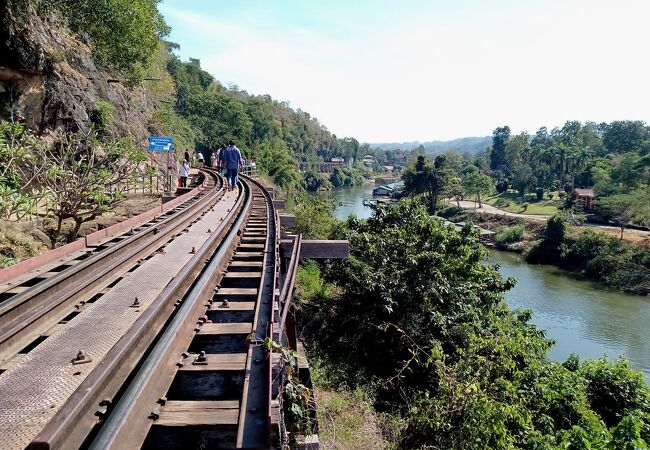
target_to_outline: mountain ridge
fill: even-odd
[[[417,148],[421,145],[424,147],[425,152],[432,153],[440,153],[449,150],[454,150],[463,153],[477,153],[485,150],[491,144],[492,136],[476,137],[478,136],[470,136],[444,141],[440,140],[428,141],[424,142],[416,141],[397,143],[367,143],[371,148],[385,150],[394,150],[398,149],[405,150],[413,150]]]

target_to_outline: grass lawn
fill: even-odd
[[[555,191],[553,200],[549,200],[546,192],[542,200],[538,200],[535,194],[526,194],[524,199],[520,198],[517,193],[510,191],[488,197],[483,201],[489,204],[503,210],[514,213],[537,215],[552,215],[558,212],[558,206],[562,204],[563,200],[559,199],[557,191]]]

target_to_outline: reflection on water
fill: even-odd
[[[363,198],[372,198],[372,191],[375,185],[364,185],[338,189],[328,192],[319,192],[313,194],[322,197],[326,197],[330,196],[334,199],[336,206],[334,213],[335,219],[344,220],[351,214],[355,214],[358,218],[363,219],[370,217],[374,209],[363,205]]]
[[[547,331],[547,337],[557,340],[550,357],[563,362],[570,353],[577,353],[583,358],[599,358],[605,354],[612,359],[622,354],[632,361],[634,367],[644,372],[646,380],[650,380],[650,329],[647,325],[650,321],[650,298],[627,295],[606,288],[595,282],[577,279],[575,275],[550,266],[528,265],[516,254],[492,250],[490,258],[491,262],[500,264],[501,275],[515,277],[518,281],[516,286],[505,295],[508,303],[512,308],[531,309],[534,313],[533,322]]]

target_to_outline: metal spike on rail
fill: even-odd
[[[71,361],[73,365],[83,364],[88,363],[92,361],[92,358],[82,350],[79,350],[79,351],[76,357]]]
[[[136,308],[141,306],[141,304],[139,298],[140,297],[135,297],[135,298],[133,302],[129,307]]]
[[[208,365],[207,356],[205,352],[206,351],[201,351],[194,360],[192,364],[195,365]]]

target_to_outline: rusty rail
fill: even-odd
[[[178,375],[178,369],[202,363],[200,357],[207,364],[214,354],[200,355],[190,352],[190,342],[199,335],[201,330],[209,325],[241,325],[219,320],[215,324],[211,324],[206,313],[215,313],[212,303],[220,295],[227,295],[221,287],[227,267],[236,262],[249,267],[247,261],[260,257],[257,247],[261,246],[261,198],[265,202],[266,220],[263,261],[261,262],[257,299],[245,366],[246,381],[243,386],[236,431],[229,445],[241,448],[270,448],[271,414],[270,396],[271,388],[271,354],[260,344],[264,337],[273,335],[272,323],[277,299],[276,290],[279,272],[279,221],[269,194],[255,181],[243,178],[243,189],[248,193],[241,213],[199,277],[195,280],[192,288],[131,379],[117,403],[109,408],[109,414],[90,446],[96,449],[151,448],[151,443],[147,441],[156,422],[172,401],[168,401],[166,393]],[[74,428],[74,419],[66,425],[59,426],[60,434],[64,435],[66,429]],[[239,267],[242,279],[250,276],[244,267]],[[247,289],[234,289],[242,293],[231,295],[245,297]],[[194,427],[187,424],[183,432],[190,432]],[[191,442],[181,441],[181,445],[191,446]],[[242,244],[243,239],[253,244]],[[249,264],[260,266],[258,261]],[[95,406],[99,396],[95,394]],[[59,448],[55,447],[33,447],[38,448]]]
[[[54,323],[61,312],[86,294],[109,284],[131,265],[156,250],[187,224],[198,217],[223,195],[224,190],[220,179],[217,174],[212,174],[215,185],[212,189],[203,189],[187,202],[186,208],[179,208],[178,212],[120,241],[89,256],[84,260],[20,293],[13,296],[0,304],[0,351],[10,351],[24,339],[26,333],[31,332],[35,327],[48,325]]]
[[[197,283],[191,293],[186,293],[203,270],[207,271],[224,263],[223,254],[233,245],[232,241],[237,235],[237,226],[246,210],[246,197],[241,193],[227,220],[220,225],[208,240],[197,250],[197,254],[159,295],[128,332],[84,381],[53,419],[46,426],[31,444],[30,449],[46,449],[79,448],[100,419],[112,406],[113,398],[141,359],[144,353],[173,315],[173,321],[167,329],[167,333],[181,317],[185,317],[189,308],[193,308],[192,293],[202,289],[203,284]],[[150,355],[157,355],[156,350],[164,339],[164,334]],[[178,300],[188,295],[178,308]],[[113,415],[119,414],[120,403]],[[205,263],[212,258],[206,270]],[[122,398],[128,398],[128,393]]]
[[[95,438],[90,448],[111,449],[130,448],[142,445],[151,426],[150,411],[156,407],[156,399],[163,395],[176,373],[177,365],[187,364],[181,356],[196,328],[196,319],[206,307],[206,302],[214,291],[214,285],[220,282],[230,254],[238,242],[242,227],[250,212],[252,197],[251,190],[245,187],[246,193],[242,211],[196,283],[145,360]]]

